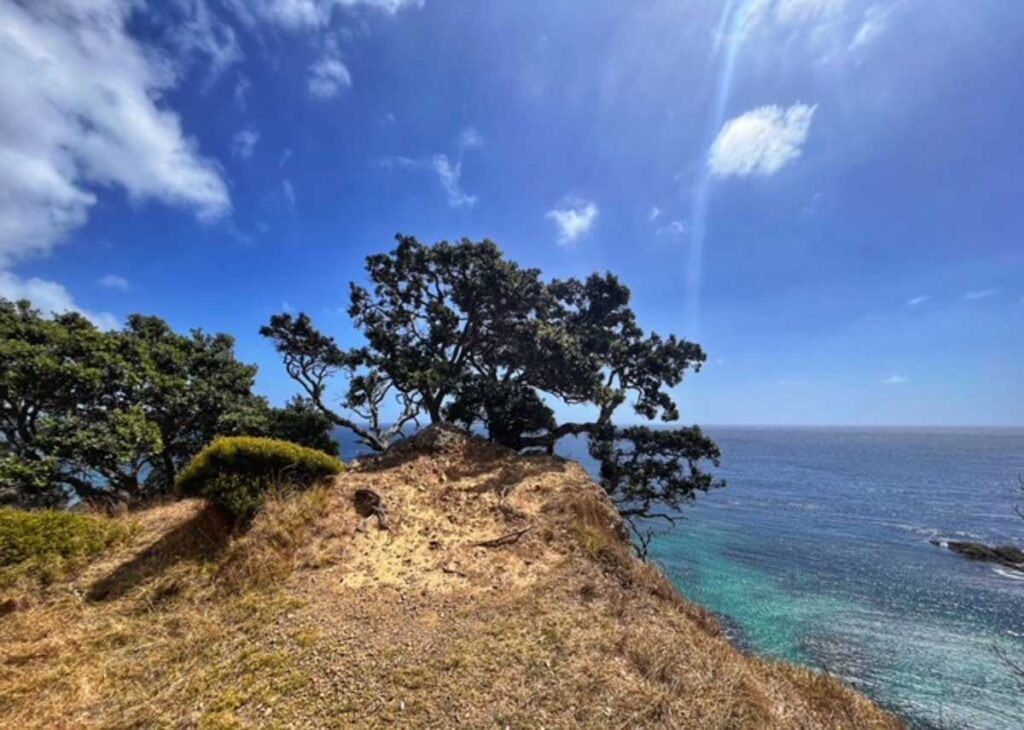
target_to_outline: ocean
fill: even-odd
[[[699,497],[676,527],[658,536],[651,546],[651,559],[659,563],[684,595],[717,614],[741,650],[834,673],[917,728],[1024,728],[1024,690],[1000,655],[1024,661],[1024,576],[989,564],[972,562],[930,542],[952,539],[1024,544],[1024,521],[1012,511],[1019,498],[1017,477],[1024,474],[1024,429],[753,428],[707,428],[723,450],[720,473],[729,487]],[[594,471],[582,442],[566,440],[559,451]]]

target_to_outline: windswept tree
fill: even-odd
[[[71,499],[111,502],[135,501],[169,490],[178,471],[204,446],[218,435],[250,434],[283,437],[329,451],[334,448],[324,416],[301,401],[277,410],[252,392],[256,368],[235,359],[233,338],[223,334],[209,335],[197,330],[185,335],[174,332],[164,320],[134,314],[123,330],[101,331],[79,314],[69,313],[47,319],[27,302],[0,301],[0,502],[29,507],[64,505]]]
[[[67,499],[69,492],[85,499],[101,495],[106,488],[101,479],[113,490],[130,488],[142,469],[145,456],[160,448],[160,437],[155,425],[127,402],[122,389],[128,374],[119,343],[78,314],[70,313],[46,320],[26,302],[0,301],[0,440],[0,484],[4,489],[3,500],[29,506],[57,506]]]
[[[448,422],[485,430],[489,438],[517,450],[540,449],[551,453],[560,439],[571,436],[587,437],[592,455],[600,461],[603,485],[635,530],[642,520],[657,516],[673,520],[677,508],[700,492],[721,484],[703,468],[706,462],[717,464],[719,449],[697,428],[616,427],[616,419],[674,423],[681,417],[670,390],[681,383],[687,371],[698,371],[706,357],[698,345],[673,336],[663,337],[640,329],[630,305],[630,291],[613,274],[594,274],[586,279],[544,281],[540,271],[508,261],[493,241],[425,244],[401,234],[393,251],[367,258],[368,287],[351,284],[349,313],[365,341],[348,350],[317,330],[308,316],[276,315],[260,332],[273,340],[289,372],[313,403],[337,425],[351,429],[371,448],[385,449],[405,425],[422,416],[431,423]],[[330,404],[326,387],[335,374],[348,379],[338,410]],[[557,402],[591,413],[590,419],[559,422],[555,408]],[[383,415],[389,407],[398,415],[386,425]]]

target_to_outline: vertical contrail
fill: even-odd
[[[737,56],[743,41],[751,0],[729,0],[723,11],[715,41],[715,56],[724,44],[725,49],[715,90],[715,95],[709,119],[708,133],[694,196],[691,217],[691,233],[686,275],[686,290],[685,302],[687,317],[687,337],[696,340],[699,336],[699,311],[703,250],[705,241],[711,188],[711,177],[707,162],[706,154],[723,124],[729,99]]]

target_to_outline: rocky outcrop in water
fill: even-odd
[[[933,541],[934,544],[944,545],[950,550],[970,559],[996,563],[1009,568],[1024,571],[1024,550],[1012,545],[996,546],[989,546],[982,543],[952,541],[944,543]]]

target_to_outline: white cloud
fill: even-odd
[[[719,177],[759,175],[766,176],[772,175],[801,155],[803,146],[806,141],[816,107],[798,103],[786,109],[776,105],[756,108],[727,122],[720,131],[711,148],[708,164],[713,175]]]
[[[686,226],[684,222],[680,220],[672,220],[666,224],[657,228],[655,232],[659,235],[669,235],[676,236],[684,234],[686,230]]]
[[[892,11],[892,6],[873,5],[868,7],[865,12],[863,21],[849,46],[850,50],[866,47],[879,38],[886,31]]]
[[[229,68],[244,59],[244,55],[231,26],[221,21],[212,13],[204,0],[180,0],[179,5],[187,15],[183,18],[175,18],[171,38],[183,57],[198,55],[205,56],[209,64],[206,82],[207,87]]]
[[[483,146],[483,138],[475,128],[471,127],[466,127],[461,132],[458,139],[458,145],[460,149],[466,149],[477,148]]]
[[[244,160],[251,157],[255,147],[260,138],[259,132],[251,128],[242,130],[235,134],[233,138],[231,148],[234,155],[240,159]]]
[[[432,160],[432,165],[446,194],[449,205],[453,207],[472,207],[478,200],[478,196],[468,194],[461,188],[461,160],[453,165],[445,154],[436,154]]]
[[[883,384],[890,385],[896,385],[905,383],[909,381],[907,377],[898,374],[894,374],[886,378],[882,382]]]
[[[308,80],[308,90],[311,97],[321,100],[328,100],[337,96],[341,89],[351,87],[352,83],[351,75],[348,69],[340,59],[332,56],[324,56],[310,67],[310,76]]]
[[[846,0],[775,0],[774,5],[774,15],[779,22],[789,24],[797,24],[811,22],[839,16],[846,4]]]
[[[50,3],[21,4],[0,0],[0,145],[0,267],[32,255],[49,252],[67,233],[84,223],[97,197],[95,190],[119,185],[135,200],[153,199],[194,209],[203,218],[218,216],[230,209],[229,191],[216,165],[198,154],[195,143],[184,136],[178,116],[160,105],[161,94],[177,80],[169,64],[133,41],[124,27],[135,4],[126,0],[83,0],[57,7]]]
[[[239,75],[238,79],[234,88],[233,95],[235,103],[239,109],[243,111],[247,108],[248,96],[252,89],[252,85],[248,78],[243,75]]]
[[[46,316],[67,312],[79,312],[102,329],[116,329],[119,325],[119,321],[114,315],[104,312],[91,312],[76,305],[70,293],[59,283],[35,278],[24,280],[9,271],[0,271],[0,297],[13,301],[27,299]]]
[[[966,292],[963,297],[966,300],[980,300],[990,298],[997,294],[997,290],[992,288],[987,288],[989,289],[974,290]]]
[[[283,179],[281,183],[281,195],[286,211],[290,213],[294,212],[296,205],[296,196],[291,182],[287,179]]]
[[[384,169],[390,172],[395,170],[410,171],[419,168],[423,163],[419,160],[405,156],[398,156],[380,158],[373,161],[372,166],[379,168]]]
[[[769,22],[785,26],[793,26],[829,20],[840,16],[846,4],[846,0],[751,0],[747,8],[745,25],[749,28]]]
[[[571,198],[565,200],[561,206],[549,211],[545,216],[556,223],[559,233],[558,244],[563,245],[571,244],[587,233],[593,228],[599,213],[598,206],[592,201]]]
[[[661,213],[661,209],[657,206],[652,206],[650,211],[648,217],[649,222],[654,222],[660,217]]]
[[[128,280],[121,276],[113,274],[107,274],[97,280],[97,284],[104,288],[120,291],[128,291],[130,284]]]
[[[916,296],[908,300],[907,303],[908,306],[915,307],[927,301],[930,297],[927,295],[919,295],[921,296]]]
[[[269,22],[291,30],[304,30],[322,28],[330,21],[332,10],[336,7],[355,9],[362,7],[379,10],[392,15],[406,7],[422,7],[425,0],[233,0],[229,3],[237,16],[248,25],[253,25],[258,20]]]

